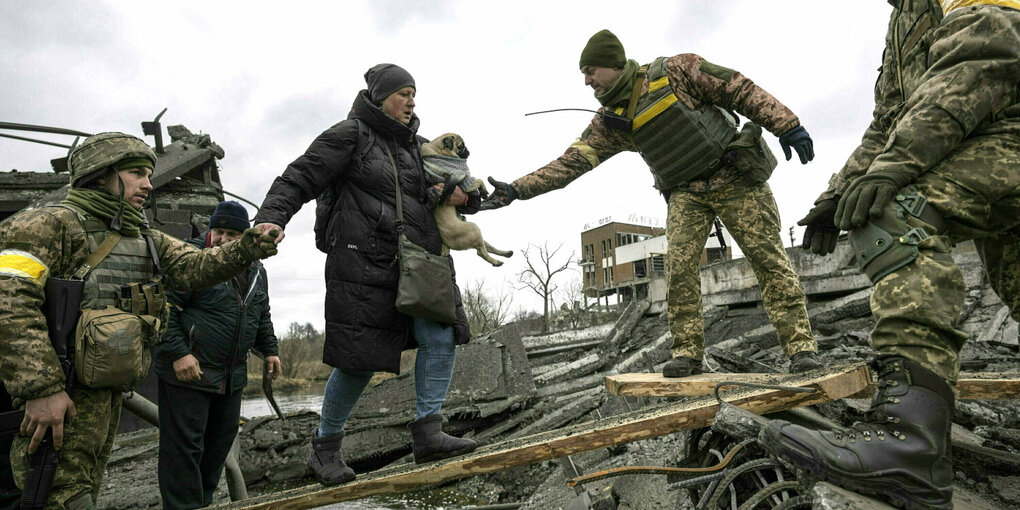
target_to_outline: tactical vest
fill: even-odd
[[[122,237],[110,253],[85,278],[81,309],[101,310],[110,305],[126,312],[162,317],[165,313],[165,293],[162,284],[153,285],[150,290],[153,294],[151,302],[137,303],[138,297],[125,292],[124,289],[132,284],[142,285],[153,280],[155,272],[153,260],[145,236],[137,237]],[[86,234],[89,254],[96,251],[105,238],[110,227],[103,221],[84,214],[76,208],[60,205],[75,212]]]
[[[642,157],[649,166],[655,179],[657,190],[668,190],[693,179],[706,177],[718,167],[728,144],[737,136],[736,119],[719,107],[708,105],[695,109],[690,109],[677,99],[669,85],[666,69],[667,57],[660,57],[647,66],[648,91],[639,98],[633,121],[632,134],[634,142]],[[624,114],[625,108],[617,108],[616,114]]]
[[[153,264],[145,238],[144,237],[122,237],[107,257],[86,277],[82,308],[97,309],[113,306],[128,311],[121,303],[121,287],[134,283],[147,281],[154,275]],[[85,226],[90,252],[95,251],[103,241],[109,228],[104,222],[94,219],[86,219]]]

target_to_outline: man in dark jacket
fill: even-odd
[[[253,348],[264,355],[270,377],[277,378],[281,367],[268,301],[266,272],[260,263],[256,263],[229,281],[199,291],[171,293],[168,297],[171,308],[168,330],[156,350],[155,370],[159,377],[158,388],[160,438],[158,469],[159,488],[165,509],[187,509],[210,505],[226,458],[237,432],[242,394],[247,381],[247,351]],[[190,243],[202,249],[223,245],[238,238],[249,225],[247,210],[234,200],[219,203],[209,222],[210,231]]]

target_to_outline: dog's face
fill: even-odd
[[[469,156],[469,152],[461,136],[454,133],[445,133],[431,143],[442,155],[459,157],[465,159]]]

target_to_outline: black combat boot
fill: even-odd
[[[955,397],[951,388],[945,380],[914,362],[898,356],[888,356],[877,359],[878,387],[864,421],[853,424],[848,430],[816,431],[776,419],[763,429],[758,439],[769,452],[818,477],[853,491],[885,497],[909,509],[951,509],[953,475],[950,436]]]
[[[791,362],[789,370],[789,373],[799,373],[820,368],[823,366],[816,351],[800,351],[791,356]]]
[[[310,467],[322,485],[331,486],[342,484],[354,480],[356,476],[354,471],[346,465],[342,458],[341,443],[344,433],[323,437],[318,437],[318,430],[312,440],[312,451],[308,463],[309,469]]]
[[[693,358],[680,356],[672,359],[663,366],[662,375],[667,378],[678,378],[703,373],[701,360]]]
[[[408,426],[412,434],[415,463],[421,463],[443,459],[471,452],[477,448],[477,444],[474,440],[454,437],[443,432],[441,427],[443,419],[441,415],[435,414],[410,422]]]

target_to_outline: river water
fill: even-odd
[[[452,491],[440,488],[431,490],[385,497],[367,498],[351,502],[339,503],[319,508],[333,510],[345,509],[350,510],[450,510],[467,508],[471,505],[485,505],[484,501],[465,502],[464,496]],[[314,381],[310,387],[299,392],[288,394],[274,392],[274,396],[284,415],[307,410],[320,412],[325,381]],[[264,396],[260,393],[257,395],[243,398],[241,406],[241,416],[248,419],[275,414]]]

